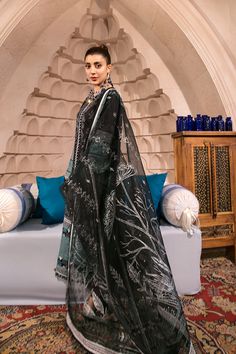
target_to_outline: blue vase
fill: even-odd
[[[224,131],[225,126],[223,118],[220,114],[217,119],[218,121],[218,130],[220,131]]]
[[[177,132],[181,132],[182,130],[182,121],[183,117],[181,116],[177,116],[176,125],[176,130]]]
[[[193,129],[193,117],[190,115],[188,115],[187,118],[187,129],[188,131],[192,131]]]
[[[204,115],[202,116],[203,122],[203,130],[206,131],[210,131],[211,129],[211,121],[209,116],[208,115]]]
[[[226,131],[232,131],[233,130],[232,127],[232,121],[231,117],[226,117],[225,128]]]
[[[187,121],[188,123],[187,117],[183,117],[182,124],[182,129],[183,131],[187,131],[188,130],[188,126]]]
[[[195,125],[196,131],[202,131],[203,129],[203,123],[202,116],[199,114],[197,114],[195,120]]]
[[[218,129],[218,122],[216,117],[211,117],[211,131],[217,131]]]

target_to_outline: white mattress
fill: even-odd
[[[0,304],[59,304],[65,302],[66,284],[63,280],[59,280],[55,277],[54,272],[59,248],[62,229],[62,224],[48,226],[42,225],[40,219],[31,219],[11,232],[0,234]],[[161,225],[161,230],[169,261],[172,271],[177,290],[180,295],[197,293],[200,289],[200,266],[201,244],[201,233],[199,229],[196,229],[193,236],[189,236],[180,229],[169,225]]]

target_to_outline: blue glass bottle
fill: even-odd
[[[193,117],[190,115],[188,115],[187,118],[187,129],[188,131],[192,131],[193,129]]]
[[[202,115],[203,123],[203,130],[206,131],[210,131],[211,129],[211,121],[209,116],[207,115]]]
[[[183,117],[181,116],[177,116],[176,124],[176,128],[177,132],[181,132],[182,130],[182,123]]]
[[[203,129],[203,124],[201,123],[203,123],[201,114],[197,114],[195,119],[196,131],[202,131]]]
[[[232,121],[231,117],[226,117],[225,128],[226,131],[232,131],[233,130],[232,127]]]
[[[188,130],[187,121],[187,117],[183,117],[182,122],[182,129],[183,131],[187,131]]]
[[[220,131],[224,131],[225,126],[223,118],[220,114],[217,119],[218,121],[218,130]]]
[[[218,122],[216,117],[211,117],[211,131],[217,131],[218,129]]]

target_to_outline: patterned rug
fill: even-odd
[[[203,260],[201,265],[202,283],[202,289],[200,293],[194,296],[186,296],[182,298],[183,305],[185,314],[188,320],[189,328],[196,353],[204,353],[219,354],[221,353],[236,354],[236,266],[226,259],[221,257],[221,258]],[[84,354],[89,353],[83,349],[73,337],[65,324],[65,318],[66,310],[64,305],[51,306],[45,305],[40,305],[36,306],[0,306],[0,353],[15,353],[72,354]]]

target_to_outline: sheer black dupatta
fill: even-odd
[[[73,225],[70,239],[68,273],[68,289],[67,293],[68,311],[68,324],[79,341],[92,353],[143,353],[147,354],[162,353],[190,353],[189,334],[179,298],[176,292],[151,196],[135,139],[120,96],[115,89],[111,89],[108,93],[103,107],[99,113],[95,127],[91,132],[91,126],[105,91],[84,112],[84,129],[80,144],[75,144],[73,166],[73,170],[63,189],[67,205],[67,211]],[[86,311],[84,304],[92,295],[94,306],[93,311]]]

